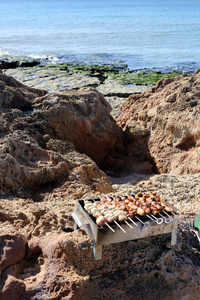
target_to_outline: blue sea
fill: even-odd
[[[13,56],[26,56],[34,58],[47,59],[52,62],[64,62],[106,64],[127,64],[131,70],[146,69],[159,69],[164,71],[174,69],[192,71],[200,66],[200,0],[97,0],[14,0],[0,0],[0,57]]]

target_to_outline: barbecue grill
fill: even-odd
[[[77,203],[76,211],[72,215],[75,222],[74,226],[74,230],[77,230],[78,227],[82,227],[88,236],[92,239],[93,243],[93,252],[95,260],[100,260],[102,256],[103,245],[108,245],[116,243],[125,241],[141,239],[146,237],[159,235],[164,234],[171,233],[171,246],[175,245],[177,241],[177,235],[178,225],[177,221],[174,216],[178,217],[177,215],[169,213],[169,214],[166,213],[159,216],[147,215],[140,217],[136,216],[125,221],[121,222],[114,222],[100,226],[96,224],[96,219],[84,209],[84,201],[80,199]],[[99,201],[99,199],[94,199],[90,201]]]

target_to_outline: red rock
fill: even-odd
[[[23,271],[28,276],[23,279],[26,286],[26,290],[20,300],[35,298],[47,299],[72,299],[77,300],[88,299],[116,299],[119,295],[123,299],[130,299],[132,295],[139,298],[146,298],[165,299],[169,298],[173,300],[180,299],[190,292],[190,299],[198,299],[199,288],[198,281],[198,275],[200,271],[199,264],[197,264],[195,271],[197,275],[193,276],[193,262],[198,260],[190,246],[186,251],[183,244],[181,249],[176,248],[172,249],[166,247],[169,240],[166,236],[162,236],[148,239],[115,244],[104,247],[102,260],[98,261],[93,259],[92,243],[89,237],[83,234],[81,230],[75,232],[58,235],[54,234],[45,237],[35,238],[29,241],[29,255],[25,258],[40,265],[35,273],[36,267],[26,268],[31,272]],[[37,261],[35,256],[37,251],[39,256]],[[38,251],[39,247],[41,252]]]
[[[17,234],[13,234],[0,236],[0,274],[1,274],[3,270],[9,266],[17,263],[24,258],[26,251],[27,240],[20,234],[16,233]]]
[[[171,83],[178,80],[178,77],[174,77],[176,78],[165,78],[161,79],[157,82],[156,87],[155,85],[152,89],[152,92],[154,92],[158,91],[162,89],[167,85],[170,83]]]
[[[0,290],[0,300],[17,300],[21,297],[25,290],[25,285],[22,280],[16,278],[10,275],[9,274],[6,280],[3,288],[1,292]]]
[[[48,297],[48,299],[70,299],[74,293],[76,286],[73,279],[67,274],[67,270],[69,270],[68,262],[65,259],[64,251],[60,245],[64,241],[69,239],[69,243],[74,243],[71,240],[71,233],[68,234],[55,235],[50,235],[45,237],[39,238],[34,238],[29,241],[28,246],[28,250],[26,258],[27,260],[36,259],[36,257],[40,255],[43,259],[41,261],[41,269],[38,274],[33,273],[35,277],[38,276],[38,279],[34,280],[30,280],[29,277],[33,278],[31,273],[27,274],[27,278],[28,279],[24,278],[24,283],[26,283],[26,291],[23,295],[21,299],[27,299],[33,297],[33,295],[41,295],[38,297]],[[43,287],[41,290],[41,283]]]

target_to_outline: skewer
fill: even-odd
[[[116,232],[115,231],[106,221],[105,224],[112,232]]]
[[[167,218],[160,213],[159,214],[165,221],[165,223],[169,224],[173,221],[172,220],[171,218]]]
[[[114,223],[125,233],[127,232],[114,220]]]
[[[152,220],[152,221],[157,223],[158,222],[147,214],[146,215],[147,217]]]
[[[173,211],[172,213],[181,223],[182,221],[182,223],[184,227],[185,228],[186,228],[188,224],[179,218],[178,215],[176,215]]]
[[[172,221],[177,222],[179,222],[173,218],[165,211],[162,212],[165,213]]]
[[[141,220],[136,216],[134,217],[144,225],[144,222]]]
[[[142,230],[142,228],[138,225],[129,217],[127,218],[140,230]]]
[[[150,223],[148,222],[143,222],[143,221],[138,218],[140,217],[135,216],[136,219],[141,222],[144,226],[144,228],[149,228],[150,227]]]
[[[163,223],[163,219],[161,218],[157,218],[153,215],[151,214],[152,217],[156,220],[157,224],[162,224]]]
[[[170,222],[173,221],[178,222],[175,220],[170,216],[163,210],[163,214],[164,212],[169,218],[170,219],[167,218],[162,215],[159,213],[159,214],[163,219],[164,217],[164,219],[166,223],[172,223]],[[151,192],[146,189],[145,190],[145,191],[149,193]],[[172,220],[169,222],[169,219]],[[153,214],[152,216],[154,217]],[[168,219],[168,221],[166,220]],[[158,222],[158,224],[159,224],[159,223]],[[161,223],[160,222],[160,224],[161,224]]]
[[[133,227],[125,220],[124,222],[131,228],[133,229]]]

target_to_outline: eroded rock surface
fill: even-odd
[[[17,278],[19,274],[19,266],[21,262],[24,258],[26,253],[27,245],[27,241],[25,237],[15,231],[11,234],[7,234],[3,235],[0,231],[0,300],[7,300],[11,299],[15,300],[20,298],[20,296],[24,293],[25,289],[25,283],[21,280]]]
[[[84,153],[94,160],[98,165],[105,168],[107,158],[111,157],[115,158],[124,153],[123,136],[121,129],[116,124],[112,116],[110,115],[111,107],[102,95],[94,89],[84,89],[86,90],[72,91],[65,91],[60,95],[55,95],[49,94],[35,102],[33,106],[36,110],[35,115],[37,120],[43,118],[46,123],[47,130],[51,136],[53,135],[58,139],[72,142],[78,152]]]
[[[0,253],[1,257],[0,264],[0,274],[2,274],[2,271],[9,266],[15,264],[21,260],[22,260],[25,255],[26,251],[26,244],[27,242],[25,238],[19,234],[15,233],[17,234],[9,235],[1,235],[0,238]]]
[[[18,195],[43,189],[51,183],[55,186],[59,180],[59,184],[64,183],[69,180],[69,173],[72,178],[73,169],[77,181],[83,181],[86,185],[91,183],[91,187],[103,192],[104,188],[106,192],[112,190],[107,176],[101,171],[98,168],[94,161],[100,166],[111,167],[109,161],[115,164],[115,159],[124,152],[123,137],[122,131],[116,124],[110,113],[111,108],[103,96],[94,89],[88,89],[81,91],[77,91],[63,92],[63,94],[49,94],[45,91],[41,91],[26,87],[10,77],[1,72],[0,81],[1,86],[0,97],[1,101],[0,130],[1,137],[0,144],[0,184],[2,192],[9,191],[14,194]]]
[[[182,100],[183,89],[189,98],[189,91],[183,88],[184,84],[191,85],[192,93],[198,90],[198,74],[180,79],[160,81],[151,93],[132,96],[122,109],[120,123],[126,131],[123,133],[110,115],[110,107],[102,95],[93,89],[65,92],[59,94],[52,94],[25,87],[13,79],[1,74],[0,100],[1,104],[0,125],[0,262],[1,269],[0,286],[0,300],[25,300],[34,299],[48,300],[71,299],[75,300],[112,299],[198,300],[200,292],[200,258],[198,241],[191,231],[179,224],[178,243],[174,248],[170,244],[170,234],[110,245],[104,247],[102,260],[97,261],[93,259],[92,240],[80,229],[73,232],[74,222],[72,216],[78,199],[89,198],[96,198],[106,193],[110,195],[123,195],[137,191],[151,190],[158,193],[162,198],[175,206],[180,217],[186,222],[200,210],[200,182],[199,173],[194,174],[176,175],[175,173],[186,172],[186,160],[178,166],[184,169],[180,172],[176,167],[165,169],[172,174],[154,175],[150,172],[153,161],[158,170],[163,171],[163,164],[159,165],[159,158],[169,157],[167,168],[171,163],[176,149],[178,155],[187,154],[191,157],[191,153],[198,150],[198,133],[195,137],[195,146],[191,139],[191,147],[175,146],[185,133],[181,124],[184,120],[184,106],[190,119],[194,118],[196,128],[189,128],[190,133],[198,132],[197,120],[198,110],[198,96],[196,107],[192,101]],[[108,177],[97,165],[92,158],[101,166],[123,168],[126,162],[126,170],[138,172],[122,178]],[[163,123],[169,127],[168,118],[170,123],[175,120],[180,131],[172,131],[172,146],[157,148],[158,144],[165,145],[168,132]],[[173,103],[166,101],[165,96],[174,95],[176,87],[180,94]],[[194,166],[188,164],[188,172],[196,172]],[[131,155],[124,160],[124,154]],[[168,117],[163,113],[167,109]],[[181,122],[177,117],[180,112]],[[153,148],[151,142],[156,141]]]
[[[20,299],[20,298],[23,294],[25,290],[25,285],[23,281],[11,275],[8,275],[6,280],[5,281],[4,285],[2,289],[2,291],[0,291],[0,299],[3,300],[15,300]]]
[[[200,134],[199,119],[200,103],[199,99],[200,77],[200,73],[198,69],[192,76],[183,76],[179,78],[171,79],[164,79],[158,82],[157,86],[153,88],[151,92],[145,92],[139,95],[131,95],[123,105],[117,119],[118,124],[127,132],[127,136],[131,132],[132,141],[128,151],[134,156],[140,157],[142,159],[149,159],[153,164],[155,170],[161,173],[169,173],[178,174],[195,173],[200,171],[199,165],[200,159]]]
[[[192,268],[193,264],[198,264],[199,258],[199,254],[193,248],[188,246],[182,239],[186,238],[191,240],[191,238],[184,230],[179,237],[179,245],[172,249],[169,244],[170,238],[168,234],[159,238],[154,237],[146,239],[142,241],[131,241],[104,247],[103,257],[101,261],[95,261],[93,257],[91,240],[80,230],[74,233],[68,233],[60,235],[53,235],[40,238],[33,238],[29,242],[27,255],[24,260],[23,269],[19,277],[19,281],[23,280],[23,282],[26,286],[26,290],[20,299],[66,299],[103,299],[125,299],[138,298],[159,300],[160,299],[168,299],[169,295],[171,300],[180,299],[197,299],[200,291],[199,281],[200,271],[200,267]]]

